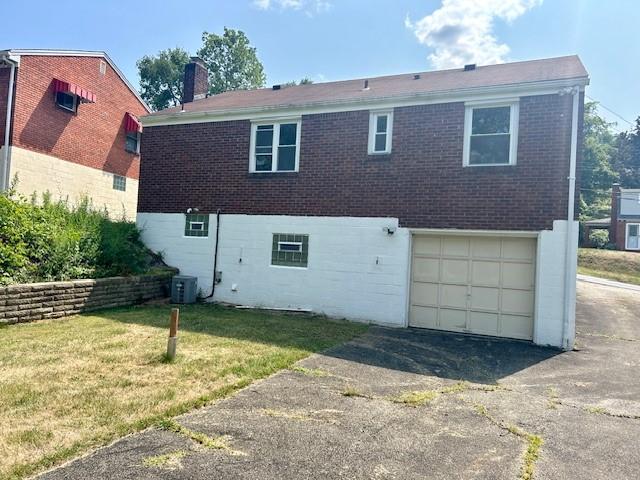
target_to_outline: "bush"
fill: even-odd
[[[118,275],[127,275],[141,273],[149,268],[150,255],[140,238],[140,233],[134,223],[110,220],[105,211],[94,210],[87,199],[72,208],[64,201],[52,202],[48,195],[44,195],[40,206],[34,200],[30,202],[23,198],[16,198],[11,192],[0,195],[0,284],[61,280]]]
[[[606,248],[609,243],[609,231],[604,229],[597,229],[590,232],[589,237],[589,244],[595,248],[603,249]]]

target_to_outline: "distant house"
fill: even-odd
[[[17,176],[17,191],[28,196],[35,192],[39,194],[48,191],[54,199],[62,198],[74,202],[85,196],[90,197],[95,207],[107,208],[112,216],[134,218],[136,210],[139,172],[139,148],[141,127],[137,117],[147,114],[149,110],[136,91],[107,55],[102,52],[48,50],[13,50],[0,50],[0,190],[6,190]]]
[[[640,251],[640,189],[633,189],[621,188],[619,184],[613,184],[612,190],[610,236],[610,242],[616,245],[617,250]]]
[[[198,58],[186,67],[184,105],[143,117],[144,132],[137,222],[149,247],[164,253],[167,262],[198,278],[200,289],[213,300],[252,306],[307,310],[390,326],[424,328],[521,339],[571,349],[574,337],[576,251],[578,230],[574,209],[576,164],[580,160],[584,89],[589,76],[577,56],[550,59],[334,82],[229,92],[207,97],[206,69]]]

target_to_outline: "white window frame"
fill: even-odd
[[[301,117],[280,119],[270,121],[266,120],[262,120],[259,122],[252,122],[251,127],[250,153],[249,166],[249,172],[258,174],[267,173],[293,173],[299,171],[299,164],[301,137]],[[295,165],[294,170],[277,170],[278,160],[278,152],[280,133],[280,124],[296,124],[296,138]],[[261,171],[256,170],[256,156],[255,151],[257,130],[258,126],[264,126],[266,125],[273,125],[272,160],[272,166],[271,170]]]
[[[628,223],[626,224],[625,233],[625,250],[634,250],[632,251],[640,250],[640,223]],[[637,226],[638,230],[638,234],[639,240],[638,247],[634,248],[629,247],[629,234],[630,226]]]
[[[292,250],[282,250],[281,246],[284,244],[289,245],[296,245],[298,248],[297,252],[294,253],[301,253],[302,251],[303,243],[301,242],[295,242],[279,241],[278,244],[278,251],[283,252],[295,252]]]
[[[507,166],[514,166],[517,162],[517,146],[519,119],[519,100],[507,100],[509,101],[491,102],[481,102],[465,103],[464,135],[463,146],[463,167],[484,167]],[[510,138],[509,159],[509,163],[474,164],[470,164],[470,145],[472,128],[473,110],[483,108],[505,107],[510,106]]]
[[[131,150],[127,148],[127,136],[128,138],[130,132],[125,132],[125,151],[132,154],[139,155],[140,153],[141,133],[142,132],[136,132],[136,146],[135,150]]]
[[[73,113],[77,113],[78,102],[78,98],[76,95],[66,92],[56,92],[55,102],[58,107],[65,110]],[[59,93],[72,97],[73,101],[73,106],[70,108],[58,102],[58,98],[57,97]]]
[[[368,155],[385,155],[391,153],[392,145],[393,119],[393,109],[382,110],[370,111],[369,127],[368,150]],[[385,151],[375,151],[375,140],[377,132],[377,119],[381,116],[387,116],[386,145]]]

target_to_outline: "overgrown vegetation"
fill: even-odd
[[[111,220],[106,211],[94,210],[87,199],[72,207],[65,201],[52,201],[49,194],[44,194],[38,203],[35,198],[28,199],[18,196],[12,190],[7,193],[0,194],[0,285],[7,284],[137,274],[149,269],[152,258],[140,238],[140,232],[133,222]]]
[[[251,310],[240,310],[209,305],[181,306],[178,354],[174,363],[164,363],[161,355],[165,351],[170,308],[166,306],[143,306],[104,311],[97,315],[82,315],[65,319],[0,327],[3,343],[0,355],[0,422],[2,429],[0,440],[0,479],[20,479],[60,463],[87,450],[134,431],[156,426],[184,435],[193,441],[195,447],[225,448],[224,438],[210,438],[191,431],[168,419],[231,394],[255,380],[289,367],[311,353],[329,348],[367,330],[365,325],[331,321],[319,316],[276,314]],[[161,458],[147,461],[149,466],[165,466],[176,458]]]
[[[609,231],[604,229],[598,229],[590,232],[589,237],[589,243],[592,247],[602,249],[606,248],[609,244]]]
[[[631,283],[640,285],[640,254],[633,252],[616,251],[612,250],[590,249],[581,248],[578,252],[578,272],[582,274],[596,276],[627,283]]]

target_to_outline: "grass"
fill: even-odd
[[[640,285],[640,254],[635,252],[631,252],[585,248],[580,248],[578,252],[578,273],[589,275],[632,284]]]
[[[181,460],[189,454],[185,451],[181,450],[177,450],[166,454],[148,457],[143,460],[143,465],[148,468],[155,468],[171,470],[182,468],[182,464]]]
[[[177,358],[171,364],[164,361],[170,308],[166,306],[149,306],[118,309],[64,319],[0,327],[3,344],[0,350],[0,413],[0,479],[19,479],[55,465],[129,433],[155,425],[178,428],[167,419],[226,396],[281,369],[290,368],[300,359],[348,340],[366,330],[366,326],[340,322],[333,322],[317,316],[279,314],[206,305],[182,306]],[[191,432],[180,429],[180,433],[198,442]],[[223,440],[200,438],[203,442]]]

